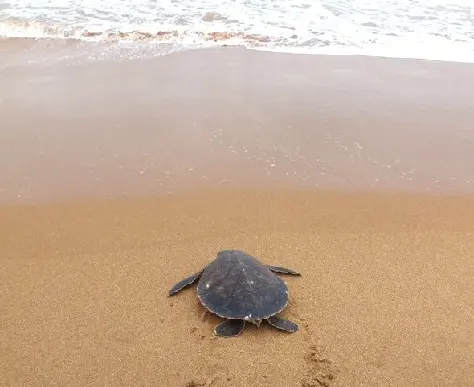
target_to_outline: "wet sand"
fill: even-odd
[[[474,119],[474,66],[462,64],[376,58],[287,55],[228,48],[186,52],[154,59],[117,61],[84,59],[91,48],[69,44],[50,47],[37,43],[31,48],[21,40],[16,50],[8,46],[10,54],[2,53],[5,63],[1,72],[0,109],[4,130],[0,131],[0,201],[48,200],[69,197],[161,194],[196,187],[261,186],[336,189],[447,193],[474,192]]]
[[[444,63],[365,58],[296,56],[229,49],[182,53],[148,60],[87,62],[69,58],[55,63],[20,64],[33,43],[29,41],[3,46],[0,97],[1,128],[0,139],[0,386],[95,385],[154,386],[467,386],[474,378],[473,302],[474,200],[473,66]],[[288,335],[266,326],[248,328],[236,339],[213,338],[212,332],[219,319],[203,313],[192,288],[168,299],[167,291],[176,281],[204,266],[220,249],[241,248],[269,263],[291,267],[302,272],[302,277],[285,277],[290,287],[290,305],[282,314],[301,325],[297,333]]]

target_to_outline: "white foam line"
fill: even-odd
[[[158,43],[171,43],[175,46],[168,52],[226,45],[243,45],[249,49],[297,54],[344,55],[374,56],[392,58],[405,58],[474,63],[474,9],[472,0],[385,0],[322,0],[317,2],[304,0],[251,0],[244,2],[205,0],[200,2],[163,0],[152,2],[148,0],[97,0],[91,3],[80,0],[11,0],[3,6],[0,18],[0,37],[16,37],[74,39],[89,41],[114,41]],[[218,32],[238,35],[223,40],[222,35],[215,41],[208,39]],[[174,32],[168,36],[161,33]]]

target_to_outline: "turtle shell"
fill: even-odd
[[[274,315],[282,310],[288,304],[288,288],[285,282],[257,259],[243,252],[235,250],[220,251],[215,260],[210,263],[203,271],[197,287],[197,295],[203,305],[212,312],[223,318],[250,320],[262,320]]]

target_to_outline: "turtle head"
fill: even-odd
[[[239,250],[234,250],[228,249],[230,250],[222,250],[217,253],[217,257],[221,258],[224,257],[243,257],[241,256],[248,254],[244,252]]]
[[[238,253],[240,252],[237,250],[222,250],[217,253],[218,256],[233,254]]]

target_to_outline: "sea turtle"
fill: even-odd
[[[226,320],[215,327],[214,332],[216,336],[230,337],[239,335],[244,328],[246,321],[259,326],[262,320],[265,320],[274,327],[289,332],[294,332],[298,330],[298,325],[291,321],[275,316],[288,305],[288,288],[286,284],[276,273],[296,275],[300,274],[286,267],[264,265],[256,258],[240,250],[225,250],[218,253],[216,258],[202,270],[180,281],[169,290],[170,297],[200,278],[197,287],[197,295],[203,306],[213,313]]]

